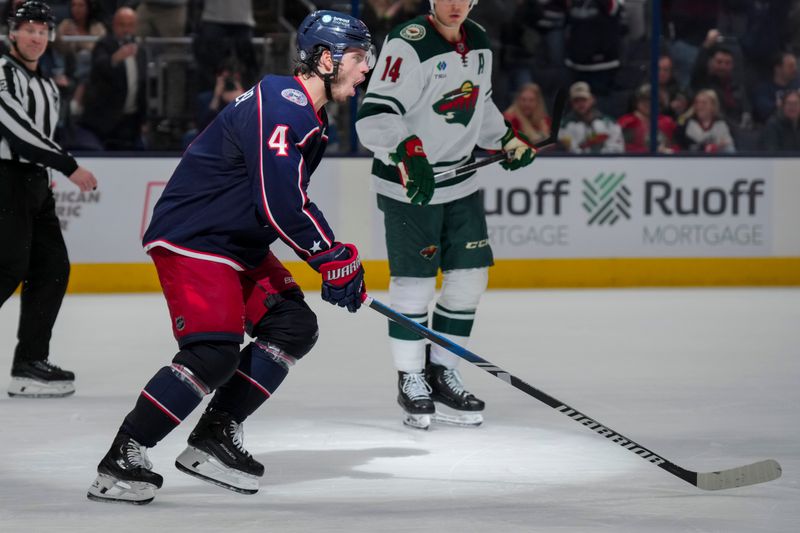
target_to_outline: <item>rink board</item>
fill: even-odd
[[[800,158],[584,158],[542,157],[530,167],[512,174],[492,165],[481,170],[479,180],[495,262],[490,281],[492,288],[743,285],[800,285],[800,185]],[[175,158],[86,158],[79,161],[97,174],[100,185],[97,191],[81,194],[61,175],[54,178],[57,207],[73,265],[70,292],[130,292],[159,290],[155,273],[140,243],[154,206],[179,159]],[[314,173],[308,196],[320,206],[339,240],[355,242],[365,260],[368,287],[385,290],[389,277],[381,216],[369,187],[369,158],[330,158]],[[318,287],[318,276],[280,242],[273,248],[305,288]]]

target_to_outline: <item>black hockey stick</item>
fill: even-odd
[[[534,144],[534,148],[539,149],[555,144],[558,140],[559,131],[566,100],[566,93],[563,89],[559,89],[555,97],[553,111],[551,131],[550,135],[545,139]],[[509,154],[501,151],[485,158],[456,168],[445,171],[435,175],[435,179],[448,179],[468,173],[484,166],[509,159]]]
[[[781,466],[775,460],[769,459],[731,469],[713,472],[699,473],[682,468],[632,440],[589,417],[542,391],[534,387],[479,356],[385,305],[371,297],[366,296],[364,303],[373,309],[394,321],[403,327],[418,334],[436,344],[445,348],[461,358],[470,362],[496,377],[542,402],[615,443],[625,448],[649,462],[701,489],[708,490],[721,490],[767,482],[779,478],[782,471]]]

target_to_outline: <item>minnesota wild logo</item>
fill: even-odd
[[[474,113],[478,100],[480,88],[469,81],[465,81],[460,88],[446,93],[441,99],[434,103],[433,110],[437,113],[444,116],[447,123],[456,123],[468,125]]]
[[[430,245],[420,250],[419,254],[426,259],[431,260],[436,254],[439,248],[435,245]]]
[[[410,41],[417,41],[422,39],[426,36],[426,31],[424,27],[418,24],[411,24],[401,30],[400,35],[404,38]]]

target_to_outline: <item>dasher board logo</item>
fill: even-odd
[[[407,40],[412,41],[418,41],[424,38],[426,34],[426,29],[422,25],[416,24],[412,24],[400,30],[400,36]]]
[[[631,219],[631,192],[625,183],[626,173],[600,173],[593,179],[583,179],[583,199],[582,206],[589,216],[588,225],[613,225],[622,218]]]
[[[458,123],[467,126],[474,114],[480,92],[480,87],[469,81],[465,81],[459,88],[447,93],[439,100],[433,104],[433,109],[436,113],[444,116],[447,123]]]

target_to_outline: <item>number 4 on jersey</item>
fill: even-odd
[[[385,81],[388,75],[392,82],[396,82],[400,75],[400,67],[402,62],[402,58],[397,58],[392,64],[392,56],[386,56],[386,63],[384,72],[381,78],[381,81]]]
[[[286,125],[277,125],[270,136],[267,143],[269,148],[277,151],[277,156],[288,156],[288,144],[286,140],[286,134],[289,127]]]

